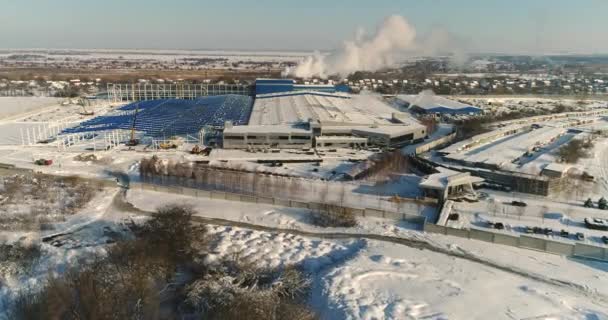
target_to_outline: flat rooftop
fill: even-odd
[[[536,146],[541,146],[549,143],[554,139],[567,132],[565,128],[544,127],[527,132],[516,134],[496,141],[467,152],[451,154],[447,156],[448,159],[461,160],[472,163],[483,163],[493,165],[500,167],[520,157]]]
[[[399,113],[398,111],[386,103],[379,97],[371,95],[351,95],[339,93],[327,93],[307,91],[257,95],[249,121],[249,125],[278,125],[304,123],[312,119],[328,125],[394,125],[392,118],[393,113]],[[402,114],[401,118],[405,117],[406,122],[416,123],[415,119],[406,114]],[[399,125],[407,125],[408,123]]]
[[[482,111],[477,107],[469,105],[437,95],[421,93],[417,95],[397,95],[396,98],[402,102],[406,103],[410,106],[415,106],[430,112],[444,112],[448,113],[452,112],[465,113],[474,113]]]

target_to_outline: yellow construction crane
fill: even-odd
[[[135,138],[135,129],[136,121],[139,110],[139,103],[137,103],[135,113],[133,117],[133,121],[132,123],[130,135],[130,140],[125,144],[128,146],[135,146],[139,144],[139,140]]]

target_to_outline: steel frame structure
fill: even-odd
[[[150,84],[146,83],[128,84],[119,84],[109,83],[107,87],[108,98],[111,102],[138,101],[165,99],[196,99],[197,97],[208,96],[233,94],[246,95],[252,95],[253,91],[252,87],[248,85],[207,84],[191,84],[187,83],[167,84]]]

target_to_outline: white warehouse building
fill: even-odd
[[[400,112],[387,104],[378,97],[370,95],[352,95],[341,93],[329,93],[306,91],[299,92],[284,92],[258,95],[253,106],[248,125],[240,126],[226,125],[224,131],[224,148],[248,148],[257,147],[280,148],[305,148],[364,147],[370,145],[382,147],[397,147],[422,140],[427,136],[426,128],[408,114]]]

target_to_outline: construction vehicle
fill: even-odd
[[[139,110],[139,104],[136,104],[136,108],[135,113],[133,117],[133,120],[130,132],[130,138],[128,142],[127,140],[126,146],[131,146],[129,147],[136,146],[139,144],[139,140],[135,138],[135,129],[136,121]]]
[[[171,137],[170,137],[166,140],[164,140],[158,144],[158,147],[165,150],[170,149],[175,149],[182,145],[184,143],[183,139],[178,136],[173,136]]]
[[[167,149],[173,149],[177,148],[177,144],[176,144],[172,142],[163,142],[159,144],[159,148],[162,149],[166,150]]]
[[[45,159],[41,158],[41,159],[36,160],[33,162],[37,165],[42,166],[49,166],[53,164],[53,160],[49,159]]]
[[[212,150],[212,148],[208,147],[202,147],[202,148],[197,145],[195,145],[192,149],[190,153],[192,154],[208,156]]]

